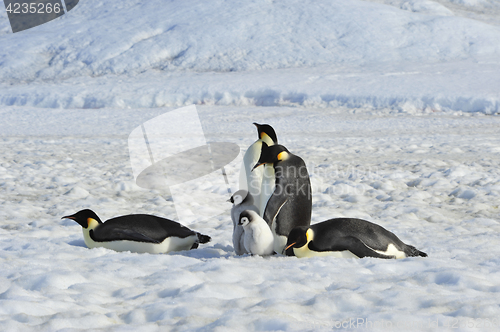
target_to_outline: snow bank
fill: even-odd
[[[192,104],[235,105],[286,105],[328,107],[336,106],[423,110],[427,108],[471,112],[496,113],[499,106],[500,28],[433,9],[429,2],[405,2],[409,7],[424,6],[426,10],[410,10],[363,1],[296,1],[283,3],[260,0],[252,1],[213,1],[209,5],[195,1],[176,1],[167,3],[157,0],[142,2],[130,0],[106,4],[90,0],[81,3],[68,14],[48,24],[16,34],[3,34],[0,42],[0,104],[57,108],[148,107],[177,106]],[[5,31],[6,16],[3,12],[0,21],[0,30]],[[481,3],[474,8],[484,8]]]

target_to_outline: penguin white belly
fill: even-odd
[[[259,211],[261,218],[264,214],[264,211],[268,201],[272,195],[275,189],[275,173],[272,165],[264,165],[255,169],[252,171],[253,166],[257,163],[260,157],[262,146],[262,141],[258,140],[249,147],[244,156],[239,179],[239,190],[246,190],[253,196],[256,207]]]
[[[153,254],[166,253],[173,251],[189,250],[197,239],[196,235],[189,236],[185,238],[169,237],[160,243],[154,243],[123,240],[104,242],[97,242],[91,239],[88,229],[83,229],[84,241],[88,248],[102,247],[116,251],[128,251],[138,253],[149,253]]]
[[[265,209],[270,198],[273,194],[275,189],[275,174],[274,167],[268,164],[264,164],[262,170],[263,168],[261,183],[261,191],[259,205],[257,206],[259,209],[261,217],[265,216],[264,215]]]
[[[273,229],[274,243],[273,242],[274,251],[277,253],[283,254],[283,252],[286,246],[287,240],[288,238],[285,236],[276,234],[274,230]],[[273,225],[275,224],[274,222]]]
[[[263,173],[265,171],[262,169],[256,169],[252,171],[253,166],[258,162],[260,156],[262,145],[262,141],[258,140],[249,147],[245,153],[240,171],[239,183],[240,189],[248,190],[250,194],[254,197],[256,203],[258,204],[260,201],[259,199]]]
[[[307,245],[302,246],[304,247],[298,248],[293,248],[294,253],[297,257],[301,258],[314,257],[321,257],[328,256],[338,258],[360,258],[348,250],[340,251],[327,251],[319,252],[310,250]]]

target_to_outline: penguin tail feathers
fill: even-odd
[[[412,246],[408,245],[405,251],[405,253],[407,256],[408,257],[418,257],[418,256],[422,257],[426,257],[428,256],[426,253],[419,250]]]
[[[204,244],[205,243],[209,243],[207,242],[211,241],[211,237],[206,235],[200,234],[202,233],[197,233],[198,238],[199,242],[200,243]]]

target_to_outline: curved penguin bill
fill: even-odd
[[[352,218],[335,218],[307,227],[296,227],[290,232],[285,250],[287,256],[307,257],[320,256],[330,256],[342,258],[356,258],[371,257],[387,259],[399,259],[409,257],[427,257],[427,254],[410,245],[405,244],[393,233],[380,226],[365,220]]]
[[[261,215],[274,189],[275,182],[274,170],[271,165],[262,168],[252,173],[252,167],[259,159],[263,143],[269,146],[277,144],[278,140],[275,130],[269,124],[264,124],[252,123],[256,126],[258,133],[258,138],[247,150],[243,158],[242,166],[240,172],[239,183],[239,188],[242,189],[248,190],[253,197],[255,206],[259,209]]]
[[[209,236],[193,231],[177,222],[168,219],[146,214],[134,214],[117,217],[110,219],[103,223],[97,215],[92,210],[86,209],[62,218],[72,219],[82,226],[85,244],[88,248],[101,247],[118,251],[128,251],[140,253],[167,253],[173,251],[178,251],[198,248],[199,243],[208,243],[211,239]]]
[[[269,164],[274,164],[280,161],[288,160],[291,154],[285,146],[277,144],[269,146],[267,143],[263,142],[261,147],[261,151],[260,156],[257,162],[253,165],[252,170],[253,171],[262,165]]]

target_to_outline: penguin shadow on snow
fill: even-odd
[[[73,240],[68,242],[69,245],[79,247],[87,248],[83,239],[78,239],[80,240]]]

